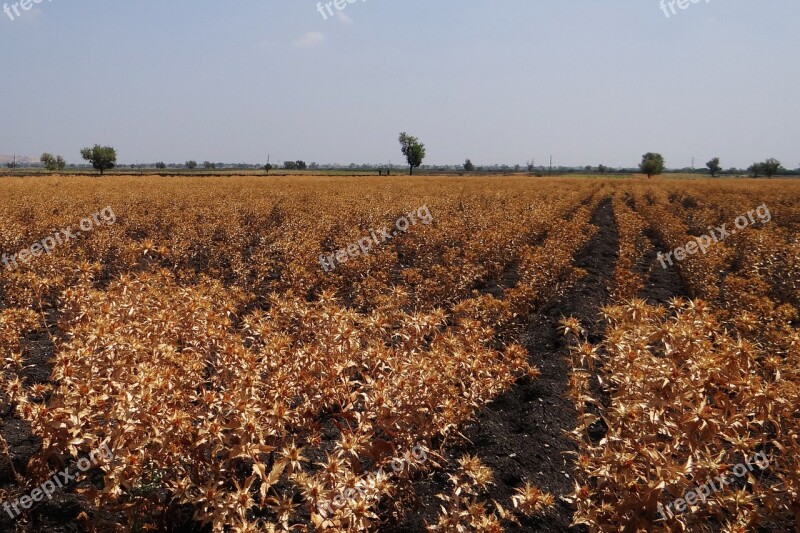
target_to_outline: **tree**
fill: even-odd
[[[639,166],[642,173],[647,174],[648,178],[652,178],[653,175],[659,175],[663,173],[665,165],[664,164],[664,159],[662,155],[657,153],[648,153],[643,156],[642,161]]]
[[[85,148],[81,150],[81,155],[83,159],[89,161],[92,165],[94,169],[99,171],[101,175],[107,170],[113,169],[116,165],[117,157],[116,151],[113,147],[107,146],[101,146],[96,144],[93,148]]]
[[[162,161],[163,162],[158,162],[154,165],[158,169],[164,169],[166,168],[166,164]]]
[[[399,141],[403,155],[405,156],[410,169],[410,175],[413,175],[413,169],[416,167],[420,167],[426,155],[425,145],[419,142],[418,138],[411,136],[404,132],[399,134]]]
[[[307,166],[306,162],[305,162],[301,160],[297,160],[295,163],[298,170],[306,170]]]
[[[192,170],[196,169],[198,165],[197,162],[193,160],[190,160],[185,163],[186,168]]]
[[[41,163],[43,164],[48,171],[62,170],[66,167],[66,163],[62,156],[54,156],[49,153],[43,153],[40,158]]]
[[[720,157],[715,157],[706,163],[706,165],[709,169],[710,173],[712,177],[716,177],[716,174],[722,170],[720,163]]]
[[[57,165],[56,158],[52,154],[48,153],[43,153],[40,157],[40,161],[45,167],[48,171],[54,171],[57,169]]]
[[[764,163],[753,163],[747,170],[754,176],[752,177],[756,178],[764,171],[763,164]]]
[[[762,163],[761,163],[764,174],[769,178],[783,170],[781,162],[773,158],[771,158]]]
[[[598,172],[602,174],[606,173],[606,172],[608,169],[605,165],[601,164],[599,165],[598,166]]]
[[[216,164],[212,163],[208,161],[204,161],[203,165],[205,169],[209,170],[212,169],[216,169]]]
[[[269,173],[269,171],[273,169],[273,165],[269,163],[264,166],[264,170],[268,173]]]
[[[297,169],[297,162],[295,161],[286,161],[284,164],[284,169],[289,170],[293,170]]]
[[[466,159],[466,160],[464,164],[464,170],[468,172],[474,171],[475,167],[473,163],[472,163],[470,159]]]

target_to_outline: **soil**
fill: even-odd
[[[449,449],[445,456],[450,464],[466,453],[476,455],[495,472],[494,485],[487,494],[487,499],[499,501],[507,509],[515,489],[528,481],[542,490],[554,494],[557,508],[542,518],[522,520],[523,531],[552,532],[583,531],[583,528],[570,528],[574,508],[563,499],[574,489],[572,452],[576,450],[575,443],[564,433],[576,427],[577,416],[571,400],[566,396],[569,368],[567,363],[568,345],[558,326],[562,318],[572,316],[580,320],[593,343],[602,340],[603,327],[599,309],[608,302],[610,285],[618,256],[618,234],[610,198],[602,200],[590,221],[600,230],[576,255],[573,265],[586,271],[585,277],[557,301],[540,309],[531,317],[524,337],[531,362],[543,372],[537,380],[522,382],[487,406],[480,414],[475,423],[462,432],[470,441]],[[424,531],[426,523],[435,523],[439,508],[438,493],[450,492],[445,471],[430,478],[417,481],[414,486],[418,497],[417,507],[409,512],[401,522],[381,529],[392,532]],[[520,530],[520,526],[506,522],[507,531]]]
[[[0,532],[23,531],[36,531],[62,533],[82,531],[76,519],[81,512],[94,513],[83,500],[71,492],[72,488],[55,493],[52,500],[38,503],[34,505],[28,515],[13,520],[4,510],[0,516]],[[9,445],[9,454],[15,471],[24,477],[29,460],[41,448],[41,440],[32,434],[30,424],[16,417],[11,408],[7,407],[0,414],[0,434]],[[26,335],[21,344],[26,367],[20,374],[27,386],[47,382],[51,373],[50,361],[54,354],[54,346],[48,331],[45,330]],[[0,456],[0,491],[17,489],[13,472],[8,466],[6,457]]]
[[[658,252],[666,249],[665,245],[661,242],[654,231],[648,229],[645,234],[651,241],[653,248],[636,268],[639,273],[647,273],[648,282],[638,296],[652,305],[663,305],[668,304],[669,300],[675,297],[689,298],[688,292],[677,270],[673,267],[665,269],[657,259]]]

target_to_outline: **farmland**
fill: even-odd
[[[76,521],[86,530],[341,531],[793,531],[800,526],[800,336],[797,331],[800,291],[800,183],[789,180],[570,179],[529,177],[135,176],[91,177],[59,176],[0,177],[0,252],[15,259],[0,265],[0,502],[21,502],[51,476],[106,445],[113,455],[77,475],[72,484],[28,506],[0,513],[0,530],[70,531]],[[55,239],[69,227],[81,228],[69,242]],[[712,492],[706,482],[734,473]]]

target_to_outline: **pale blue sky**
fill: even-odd
[[[717,154],[726,168],[776,156],[792,169],[800,165],[800,59],[800,1],[713,0],[692,5],[667,19],[656,0],[366,0],[347,5],[341,16],[323,20],[313,0],[238,0],[234,2],[203,0],[46,0],[14,20],[0,13],[0,97],[0,154],[37,155],[46,150],[64,155],[69,162],[78,162],[80,147],[96,143],[115,145],[122,162],[182,162],[188,159],[253,163],[291,159],[321,162],[402,162],[396,136],[403,129],[426,142],[429,164],[460,163],[467,157],[480,164],[523,163],[532,157],[542,164],[551,152],[556,164],[635,165],[645,151],[663,152],[669,167],[688,166],[694,155],[699,165]]]

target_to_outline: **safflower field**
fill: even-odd
[[[800,298],[800,184],[789,180],[615,179],[510,177],[81,177],[0,178],[0,254],[34,250],[0,266],[0,494],[2,531],[722,531],[797,531],[800,526],[800,336],[797,329]],[[113,453],[46,497],[34,492],[55,472],[71,467],[105,445]],[[32,245],[108,207],[115,216],[37,254]],[[359,243],[406,218],[405,229],[357,251]],[[711,491],[708,482],[733,471]],[[336,268],[325,268],[325,256],[337,258]]]

